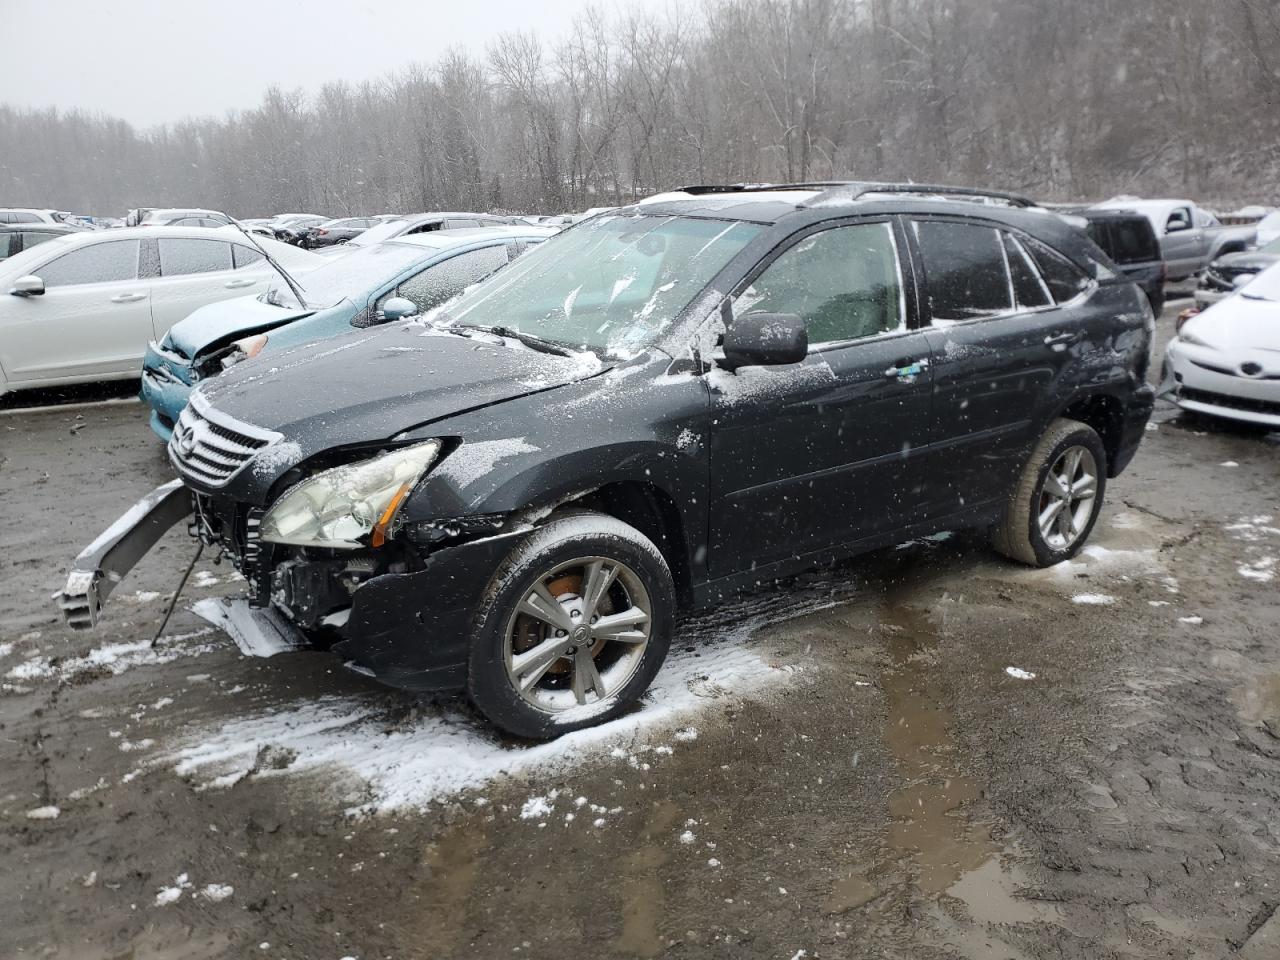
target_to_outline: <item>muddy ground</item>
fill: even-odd
[[[428,703],[382,689],[322,653],[249,660],[187,609],[192,600],[235,592],[237,581],[205,558],[157,648],[148,645],[191,548],[177,531],[121,587],[98,632],[66,632],[49,600],[73,554],[133,501],[171,473],[136,403],[14,413],[11,401],[0,432],[0,956],[67,958],[671,957],[676,958],[1279,958],[1280,946],[1280,438],[1178,417],[1163,405],[1132,468],[1111,486],[1092,547],[1077,562],[1044,572],[1014,567],[965,534],[908,544],[762,591],[680,626],[676,653],[644,709],[605,728],[536,748],[498,738],[458,702]]]

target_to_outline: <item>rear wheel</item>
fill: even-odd
[[[1096,521],[1102,503],[1106,479],[1106,453],[1100,438],[1091,427],[1078,421],[1063,418],[1054,421],[1037,444],[1022,472],[1005,509],[1004,517],[993,533],[993,545],[1002,554],[1032,566],[1045,567],[1070,559],[1083,547]]]
[[[660,552],[643,534],[611,516],[583,511],[552,518],[512,552],[492,579],[478,613],[473,638],[467,689],[473,701],[494,724],[519,736],[543,739],[602,722],[624,712],[650,685],[669,649],[675,610],[675,592],[670,571]]]

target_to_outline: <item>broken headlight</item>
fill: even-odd
[[[268,509],[259,528],[262,541],[297,545],[349,549],[367,545],[378,547],[385,542],[399,506],[437,457],[440,447],[439,440],[429,440],[366,460],[323,471],[291,488]]]

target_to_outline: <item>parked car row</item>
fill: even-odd
[[[632,707],[662,666],[678,611],[830,559],[948,528],[988,527],[1000,552],[1036,567],[1060,562],[1080,551],[1098,516],[1107,480],[1123,471],[1141,442],[1154,398],[1146,379],[1154,317],[1148,299],[1084,232],[1014,196],[940,187],[840,183],[690,188],[586,219],[559,233],[522,224],[396,237],[352,252],[291,280],[287,267],[261,298],[223,302],[156,336],[147,376],[181,386],[155,404],[174,420],[166,448],[179,479],[158,489],[82,552],[58,601],[73,626],[92,626],[113,588],[167,528],[184,521],[202,542],[225,551],[245,578],[253,611],[234,630],[268,624],[277,641],[328,648],[359,671],[408,690],[464,691],[495,724],[524,737],[550,737],[609,719]],[[39,300],[30,279],[14,300]]]

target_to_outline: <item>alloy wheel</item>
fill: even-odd
[[[508,622],[503,650],[508,679],[521,698],[545,712],[557,713],[608,699],[622,690],[638,670],[649,641],[652,610],[649,595],[638,575],[626,564],[610,558],[584,557],[559,564],[537,578],[525,593]]]
[[[1081,538],[1090,522],[1097,493],[1098,472],[1095,457],[1086,446],[1074,445],[1063,450],[1055,460],[1044,478],[1039,499],[1037,521],[1042,537],[1051,549],[1058,551],[1069,549]]]

